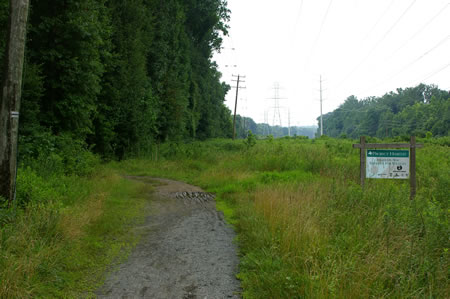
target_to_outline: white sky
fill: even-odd
[[[280,87],[279,94],[280,99],[282,126],[288,126],[288,108],[290,109],[290,125],[317,125],[316,119],[320,114],[319,75],[323,80],[323,112],[327,113],[337,108],[349,95],[355,95],[360,99],[369,96],[379,96],[398,88],[412,87],[421,82],[438,85],[441,89],[450,90],[450,0],[279,0],[228,0],[228,6],[231,11],[230,35],[224,38],[224,49],[214,57],[223,75],[223,80],[233,86],[232,74],[246,76],[244,85],[246,89],[240,90],[237,113],[251,117],[257,122],[264,122],[266,110],[268,123],[279,122],[274,116],[274,85],[277,81]],[[235,88],[227,94],[226,105],[234,111]]]

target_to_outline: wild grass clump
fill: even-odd
[[[216,193],[219,207],[224,210],[236,227],[241,253],[240,278],[242,282],[244,298],[388,298],[420,298],[425,297],[446,298],[450,292],[448,280],[449,258],[448,191],[450,187],[449,149],[438,141],[426,143],[424,148],[417,150],[417,168],[418,190],[415,200],[409,200],[409,181],[367,180],[364,191],[359,185],[359,150],[351,148],[357,141],[326,138],[307,140],[290,138],[259,140],[249,148],[243,140],[232,141],[218,140],[179,146],[177,153],[190,153],[164,157],[157,161],[128,161],[118,166],[134,172],[183,179]]]
[[[4,200],[0,210],[0,298],[54,298],[87,296],[101,283],[108,267],[124,258],[140,236],[131,230],[136,221],[142,221],[147,199],[148,187],[142,184],[126,181],[115,172],[108,168],[102,167],[97,164],[96,171],[87,176],[58,174],[46,175],[31,167],[20,168],[18,172],[17,185],[17,197],[12,208],[8,208]]]

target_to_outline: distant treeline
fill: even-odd
[[[324,134],[331,137],[340,137],[357,138],[363,135],[383,138],[388,137],[405,136],[414,135],[419,137],[432,136],[449,136],[450,132],[450,95],[449,91],[440,90],[436,86],[421,84],[413,88],[399,89],[395,92],[388,93],[381,97],[372,97],[360,100],[353,96],[348,97],[344,103],[340,105],[337,109],[323,116],[323,120]]]
[[[26,60],[22,104],[20,115],[21,150],[26,149],[30,153],[43,143],[55,143],[60,138],[77,141],[106,157],[121,156],[150,147],[158,142],[231,136],[232,129],[230,112],[224,104],[224,96],[230,87],[220,81],[221,75],[212,59],[213,52],[220,49],[222,41],[220,36],[227,33],[227,23],[229,15],[225,0],[135,0],[131,1],[115,0],[39,0],[31,3],[26,50]],[[0,0],[0,63],[3,62],[7,33],[7,25],[9,0]]]
[[[261,123],[256,123],[252,118],[236,115],[236,138],[246,138],[249,130],[255,135],[264,136],[272,135],[274,138],[278,138],[288,136],[306,136],[311,139],[315,137],[315,135],[317,128],[316,126],[307,126],[303,127],[297,126],[286,127],[276,126],[270,126],[269,124]]]

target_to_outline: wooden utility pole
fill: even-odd
[[[411,170],[410,177],[410,198],[411,200],[415,198],[416,194],[417,187],[416,182],[416,149],[417,147],[421,147],[423,145],[418,145],[416,142],[416,137],[411,135],[410,140],[410,172]]]
[[[233,75],[231,76],[236,77],[237,77],[237,80],[233,80],[231,81],[237,82],[236,89],[236,93],[235,104],[233,122],[233,140],[235,140],[236,130],[236,113],[237,109],[238,93],[240,88],[246,88],[244,87],[240,87],[239,84],[241,82],[246,82],[240,79],[242,78],[246,78],[244,76],[240,76],[239,73],[237,76]]]
[[[324,135],[323,134],[323,119],[322,106],[323,102],[322,93],[322,78],[320,74],[320,136]]]
[[[291,133],[290,122],[290,110],[288,107],[288,136],[291,137]]]
[[[360,183],[362,188],[364,189],[365,182],[366,176],[366,141],[365,136],[361,136],[360,139],[360,146],[361,144],[360,151]]]
[[[26,33],[29,4],[29,0],[10,0],[9,27],[3,75],[0,111],[0,195],[8,200],[10,206],[15,198],[15,185],[17,169],[17,146],[22,79],[26,38]]]

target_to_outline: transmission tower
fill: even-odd
[[[273,99],[274,101],[274,105],[273,110],[274,108],[273,119],[273,124],[275,127],[276,121],[277,117],[278,118],[279,126],[282,127],[282,123],[280,110],[280,106],[279,99],[280,99],[279,94],[279,88],[280,90],[279,84],[280,83],[276,82],[273,89],[274,91],[274,95]]]
[[[274,91],[274,95],[272,98],[268,98],[272,100],[273,100],[274,105],[270,108],[273,110],[273,119],[272,126],[278,125],[282,128],[282,121],[280,109],[284,107],[280,107],[280,100],[283,99],[287,99],[285,98],[281,98],[280,95],[280,87],[278,82],[276,82],[275,81],[273,89]]]

